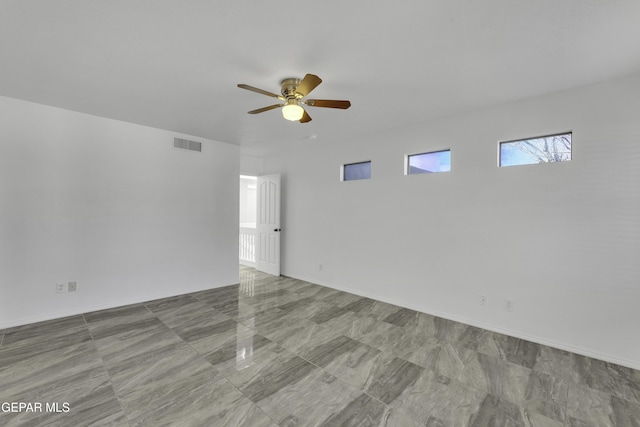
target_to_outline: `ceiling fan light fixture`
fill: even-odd
[[[291,121],[298,121],[302,118],[304,113],[304,109],[299,105],[295,102],[291,102],[282,107],[282,114],[285,119]]]

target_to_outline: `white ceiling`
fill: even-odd
[[[640,72],[640,0],[406,0],[390,1],[368,0],[55,0],[0,0],[0,95],[189,134],[240,145],[246,154],[264,155],[304,144],[347,140],[353,135],[386,130],[458,112],[562,90]],[[313,121],[306,124],[285,121],[278,110],[248,116],[247,111],[275,103],[274,99],[235,87],[240,82],[278,93],[281,78],[302,77],[307,73],[318,74],[324,82],[313,91],[311,98],[350,99],[353,105],[348,111],[307,107]]]

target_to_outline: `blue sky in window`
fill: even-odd
[[[409,174],[424,173],[447,172],[451,171],[451,161],[450,150],[413,155],[409,156]]]
[[[508,143],[502,143],[500,146],[500,166],[511,166],[518,165],[535,164],[540,162],[537,158],[524,151],[514,144]]]

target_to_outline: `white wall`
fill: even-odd
[[[238,183],[240,155],[236,146],[7,98],[0,98],[0,328],[230,284],[238,283]],[[172,147],[175,136],[203,142],[201,153],[177,150]],[[54,292],[55,282],[78,281],[77,293],[58,294]]]
[[[625,79],[480,110],[374,135],[366,134],[325,147],[308,148],[265,160],[265,172],[283,172],[283,274],[304,279],[599,358],[640,369],[640,342],[638,338],[640,285],[640,74]],[[505,168],[497,168],[497,142],[573,130],[573,158],[572,162]],[[403,155],[447,148],[452,149],[452,173],[403,176]],[[339,182],[339,164],[372,159],[371,181]],[[504,311],[504,298],[515,299],[514,312]],[[478,294],[488,295],[488,306],[479,306]]]
[[[263,158],[242,154],[240,160],[240,173],[244,175],[257,176],[263,174],[264,162]]]

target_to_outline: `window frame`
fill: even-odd
[[[372,161],[370,160],[366,160],[364,161],[360,161],[347,163],[343,163],[340,167],[340,182],[345,182],[367,180],[371,179],[372,175]],[[367,178],[351,179],[345,179],[345,168],[348,166],[354,165],[358,165],[359,164],[369,164],[369,177]]]

